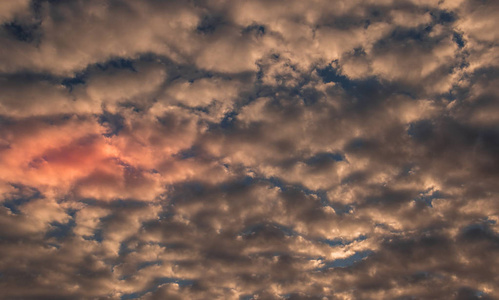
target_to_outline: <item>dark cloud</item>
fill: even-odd
[[[0,1],[0,289],[5,299],[498,299],[499,234],[498,173],[499,166],[498,39],[497,3],[490,1],[459,0],[453,1],[256,1],[22,1]]]

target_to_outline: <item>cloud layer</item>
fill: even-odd
[[[493,1],[464,0],[344,1],[259,0],[243,1],[203,0],[183,1],[135,0],[49,1],[0,1],[0,286],[4,299],[499,299],[499,171],[499,48],[499,5]]]

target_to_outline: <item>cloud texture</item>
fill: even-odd
[[[170,1],[148,0],[4,1],[0,1],[0,291],[5,299],[499,299],[499,56],[499,5],[496,1],[463,0],[352,0],[258,0],[236,1],[212,0]]]

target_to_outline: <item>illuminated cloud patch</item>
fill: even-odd
[[[498,4],[492,1],[465,0],[423,1],[280,1],[191,1],[125,0],[59,1],[0,1],[0,292],[4,299],[498,299],[499,274],[499,123]]]

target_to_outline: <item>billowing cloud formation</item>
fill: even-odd
[[[498,2],[477,0],[331,1],[272,0],[226,1],[199,0],[187,1],[131,0],[53,1],[0,1],[0,288],[3,299],[499,299],[499,111]]]

